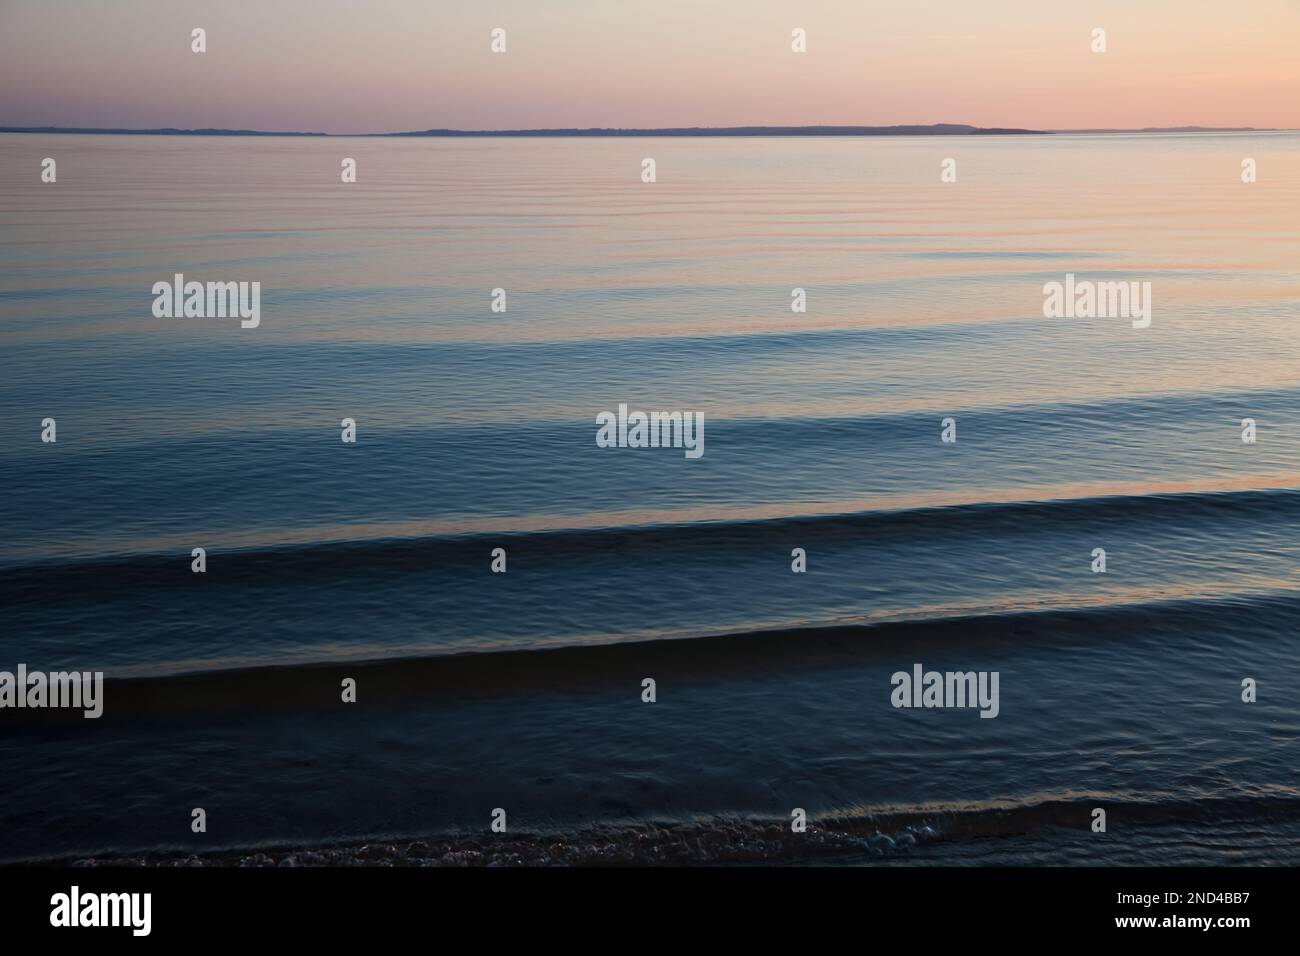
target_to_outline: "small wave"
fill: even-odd
[[[920,648],[995,646],[1038,639],[1065,640],[1151,632],[1157,623],[1166,633],[1223,622],[1239,627],[1248,614],[1289,627],[1300,621],[1300,590],[1221,594],[1215,598],[1112,603],[804,627],[784,627],[719,634],[516,649],[497,649],[429,655],[234,666],[211,662],[203,669],[144,674],[121,670],[106,676],[105,693],[114,703],[102,720],[175,717],[195,713],[298,712],[337,707],[339,681],[350,676],[389,703],[573,691],[626,683],[629,673],[653,672],[679,681],[772,673],[788,676],[793,670],[845,666]],[[0,712],[0,724],[67,721],[80,716],[79,711],[11,709]]]
[[[1223,826],[1238,821],[1292,825],[1300,818],[1300,791],[1277,788],[1191,800],[1176,797],[1115,794],[1071,794],[1012,801],[865,809],[808,819],[806,832],[793,832],[789,819],[716,818],[685,822],[642,822],[487,836],[460,833],[311,847],[268,846],[226,850],[199,855],[165,852],[84,858],[74,862],[81,866],[437,866],[740,865],[906,861],[942,843],[1031,836],[1055,829],[1087,832],[1093,806],[1104,805],[1133,832],[1142,828],[1175,825]]]
[[[826,542],[868,538],[875,542],[910,539],[923,534],[1051,528],[1109,521],[1158,525],[1176,518],[1182,528],[1221,519],[1257,519],[1271,522],[1300,517],[1300,488],[1288,487],[1233,488],[1032,499],[921,502],[913,506],[883,505],[850,511],[836,510],[834,505],[809,505],[806,512],[773,513],[760,509],[678,522],[602,523],[593,526],[563,526],[566,520],[578,525],[583,522],[558,516],[544,520],[558,526],[512,531],[510,524],[428,527],[396,526],[387,536],[311,541],[303,544],[268,541],[242,546],[235,540],[227,549],[214,544],[208,552],[222,552],[222,579],[230,583],[292,580],[364,568],[378,570],[461,565],[467,549],[489,541],[525,558],[531,553],[548,562],[636,548],[647,550],[702,546],[743,549],[769,538],[814,534]],[[192,587],[188,563],[172,555],[151,551],[59,561],[33,562],[0,569],[0,600],[17,601],[52,593],[115,591],[132,587]],[[286,541],[315,537],[314,533],[286,533]],[[347,535],[346,525],[334,534]]]

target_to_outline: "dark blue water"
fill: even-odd
[[[101,137],[63,140],[94,171],[54,199],[11,177],[0,292],[0,668],[106,670],[105,716],[97,721],[0,712],[4,860],[363,843],[427,840],[478,861],[506,851],[532,861],[562,839],[568,861],[1294,863],[1300,860],[1300,354],[1296,238],[1275,232],[1277,195],[1232,210],[1242,234],[1269,235],[1251,262],[1204,245],[1228,201],[1185,223],[1186,194],[1141,176],[1121,187],[1082,164],[1075,172],[1090,204],[1000,180],[978,201],[891,206],[887,180],[924,147],[910,140],[856,146],[880,179],[865,198],[829,143],[700,143],[682,147],[691,172],[665,209],[606,176],[609,144],[541,144],[536,177],[514,194],[521,145],[394,143],[393,180],[349,196],[294,185],[287,170],[323,144],[166,142]],[[1159,296],[1151,330],[1115,320],[1043,320],[1041,284],[1070,270],[1152,280]],[[262,327],[152,318],[150,285],[174,272],[264,282]],[[596,447],[596,414],[619,406],[702,412],[706,453]],[[891,707],[891,674],[925,668],[999,672],[1000,713]],[[1071,140],[1109,162],[1192,164],[1240,145],[1193,138]],[[745,165],[749,149],[788,151],[787,193],[752,219],[753,187],[772,170]],[[1101,228],[1140,194],[1160,242]],[[1254,137],[1278,154],[1283,199],[1300,189],[1295,137]],[[1062,147],[991,139],[989,161],[1030,153]],[[3,137],[0,155],[15,168],[43,138]],[[810,288],[810,313],[789,313],[792,286]],[[790,834],[793,808],[808,811],[813,835]],[[509,312],[489,312],[495,286],[510,287]],[[508,810],[507,836],[487,831],[495,807]],[[339,441],[343,417],[357,419],[357,444]],[[208,811],[208,833],[190,832],[192,808]],[[57,418],[57,443],[40,442],[44,417]],[[1091,832],[1093,808],[1108,810],[1108,832]],[[194,547],[207,549],[207,572],[190,572]],[[340,701],[342,679],[357,680],[357,703]],[[941,420],[952,416],[958,441],[941,442]],[[1258,700],[1242,702],[1242,679],[1258,681]]]

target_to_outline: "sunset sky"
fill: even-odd
[[[351,0],[0,0],[0,125],[132,127],[228,127],[336,132],[397,131],[437,127],[472,128],[958,123],[1057,129],[1194,125],[1300,128],[1300,0],[1079,0],[1067,3],[1044,0],[818,0]],[[489,33],[495,26],[507,30],[508,53],[492,54]],[[807,30],[808,53],[793,54],[789,37],[796,26]],[[190,53],[190,30],[207,29],[208,53]],[[1107,30],[1107,53],[1089,51],[1093,27]]]

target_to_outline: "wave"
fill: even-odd
[[[741,550],[768,540],[815,536],[822,544],[867,539],[873,542],[901,541],[938,533],[1050,530],[1086,523],[1094,528],[1107,523],[1159,526],[1176,518],[1180,532],[1225,519],[1255,519],[1271,522],[1300,518],[1300,488],[1287,487],[1233,490],[1101,495],[1040,500],[972,501],[838,511],[833,506],[810,504],[808,513],[792,513],[788,504],[772,515],[761,508],[683,522],[639,522],[633,517],[589,527],[564,527],[565,517],[550,518],[561,526],[513,531],[509,522],[497,527],[441,525],[431,534],[426,524],[392,526],[390,535],[293,543],[264,539],[251,545],[210,546],[209,553],[222,552],[222,580],[229,583],[281,581],[364,569],[378,571],[463,565],[467,549],[502,546],[524,559],[535,556],[545,562],[595,556],[633,548],[648,550],[704,547]],[[0,568],[0,600],[44,600],[48,594],[91,593],[137,587],[192,587],[188,561],[153,551],[38,561]],[[289,542],[304,536],[299,532],[285,532]],[[349,527],[340,525],[335,533],[346,534]]]
[[[553,829],[489,836],[455,833],[304,847],[262,846],[226,849],[199,855],[162,851],[79,859],[81,866],[284,866],[288,865],[433,866],[738,865],[814,863],[925,862],[925,856],[942,860],[942,851],[953,843],[980,840],[1036,837],[1087,832],[1093,807],[1104,805],[1113,819],[1124,821],[1130,842],[1147,830],[1182,826],[1228,830],[1236,824],[1277,828],[1294,861],[1297,846],[1286,837],[1300,824],[1300,791],[1278,787],[1192,799],[1170,795],[1076,793],[1019,800],[860,809],[808,819],[806,832],[793,833],[789,820],[724,817],[681,822],[630,821],[568,830]]]
[[[798,671],[858,664],[924,648],[928,654],[947,647],[967,653],[1038,640],[1122,640],[1129,634],[1179,633],[1185,628],[1222,626],[1240,631],[1249,617],[1268,622],[1270,627],[1294,629],[1300,622],[1300,590],[1277,590],[1194,599],[1131,602],[801,627],[782,627],[717,634],[523,648],[444,652],[430,655],[353,658],[233,666],[214,661],[200,669],[186,669],[183,662],[152,671],[121,669],[106,675],[104,695],[112,703],[101,720],[172,718],[196,714],[307,712],[336,709],[341,679],[351,677],[386,705],[545,693],[579,692],[627,684],[630,674],[656,673],[662,680],[680,682],[769,674],[787,677]],[[0,712],[0,724],[67,722],[81,718],[80,710],[10,709]]]

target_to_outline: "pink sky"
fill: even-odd
[[[1300,127],[1300,0],[1077,0],[871,0],[240,0],[0,0],[0,125],[211,127],[362,132],[452,127],[482,129],[536,127],[953,123],[1040,128],[1179,126]],[[495,54],[488,48],[493,27],[507,30],[507,53]],[[808,53],[792,53],[789,36],[796,26],[807,31]],[[190,30],[207,29],[208,53],[190,52]],[[1105,28],[1108,52],[1091,53],[1091,30]]]

